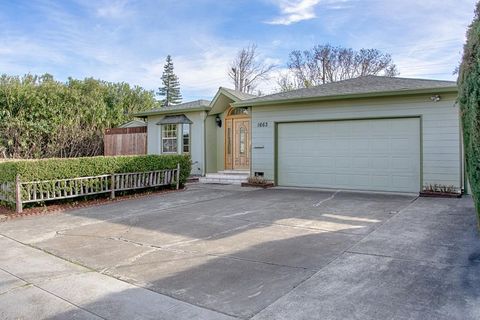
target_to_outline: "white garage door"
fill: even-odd
[[[401,119],[391,119],[286,123],[278,125],[278,184],[282,186],[292,186],[387,191],[410,192],[419,192],[420,186],[420,123],[418,118],[403,118]]]

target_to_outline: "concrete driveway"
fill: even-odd
[[[480,241],[475,227],[476,221],[471,199],[434,199],[409,196],[279,189],[257,190],[229,186],[191,185],[186,191],[119,202],[52,215],[14,220],[0,224],[0,314],[2,319],[311,319],[480,319]]]

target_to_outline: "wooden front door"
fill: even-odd
[[[239,116],[226,117],[225,122],[225,170],[250,170],[250,151],[251,139],[250,118],[241,115]]]

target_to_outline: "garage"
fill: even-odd
[[[416,117],[403,118],[321,121],[278,123],[277,130],[277,180],[279,186],[330,188],[415,193],[420,192],[421,182],[421,159],[420,118]]]

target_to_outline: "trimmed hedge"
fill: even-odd
[[[480,3],[477,3],[474,19],[469,28],[467,34],[467,41],[464,47],[464,51],[458,79],[459,93],[458,99],[460,106],[463,128],[465,156],[466,156],[466,169],[477,211],[479,224],[480,227]]]
[[[0,162],[0,182],[13,182],[18,174],[22,181],[33,181],[63,179],[88,176],[92,176],[115,173],[142,172],[176,168],[177,164],[180,163],[180,184],[183,185],[189,176],[191,171],[191,161],[189,156],[179,155],[143,155],[139,156],[112,156],[106,157],[102,156],[94,157],[72,158],[56,158],[33,160],[16,160]]]

